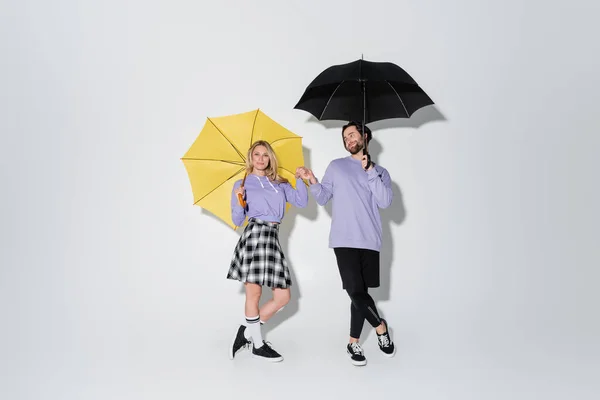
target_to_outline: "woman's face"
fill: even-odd
[[[253,150],[252,155],[252,163],[254,170],[265,171],[269,165],[269,161],[270,161],[266,146],[259,145]]]

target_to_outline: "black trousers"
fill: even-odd
[[[347,248],[334,248],[343,288],[348,294],[351,300],[350,325],[350,336],[357,339],[360,338],[365,319],[374,327],[378,326],[382,323],[373,299],[368,292],[369,287],[379,287],[379,252],[367,249]]]

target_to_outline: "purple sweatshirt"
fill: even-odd
[[[332,198],[332,220],[329,241],[329,248],[343,247],[360,248],[380,251],[382,239],[382,229],[379,208],[386,208],[391,204],[393,196],[391,185],[391,179],[387,170],[376,164],[370,171],[366,171],[362,168],[361,161],[350,156],[334,160],[329,164],[321,181],[310,186],[310,191],[318,204],[324,205]]]
[[[247,205],[245,209],[239,205],[238,198],[234,191],[240,187],[242,180],[235,181],[231,196],[231,211],[233,223],[237,226],[241,226],[246,218],[255,218],[271,222],[281,222],[284,215],[287,202],[297,207],[304,208],[308,202],[308,192],[305,183],[300,179],[296,179],[296,189],[293,188],[290,183],[276,183],[271,181],[265,176],[260,176],[253,174],[248,174],[245,183],[245,198]]]

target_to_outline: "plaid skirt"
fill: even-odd
[[[292,284],[288,265],[278,239],[279,224],[272,223],[253,218],[251,218],[243,232],[235,248],[227,275],[228,279],[257,284],[274,288],[287,288]]]

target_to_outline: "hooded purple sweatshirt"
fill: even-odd
[[[296,179],[296,189],[293,188],[290,183],[278,183],[271,181],[265,176],[260,176],[252,173],[247,175],[245,183],[245,198],[247,205],[245,209],[240,206],[238,200],[235,190],[240,187],[242,180],[235,181],[231,196],[231,211],[233,223],[237,226],[241,226],[246,218],[255,218],[271,222],[281,222],[285,213],[286,202],[300,208],[306,207],[308,200],[308,193],[306,185],[301,179]]]

